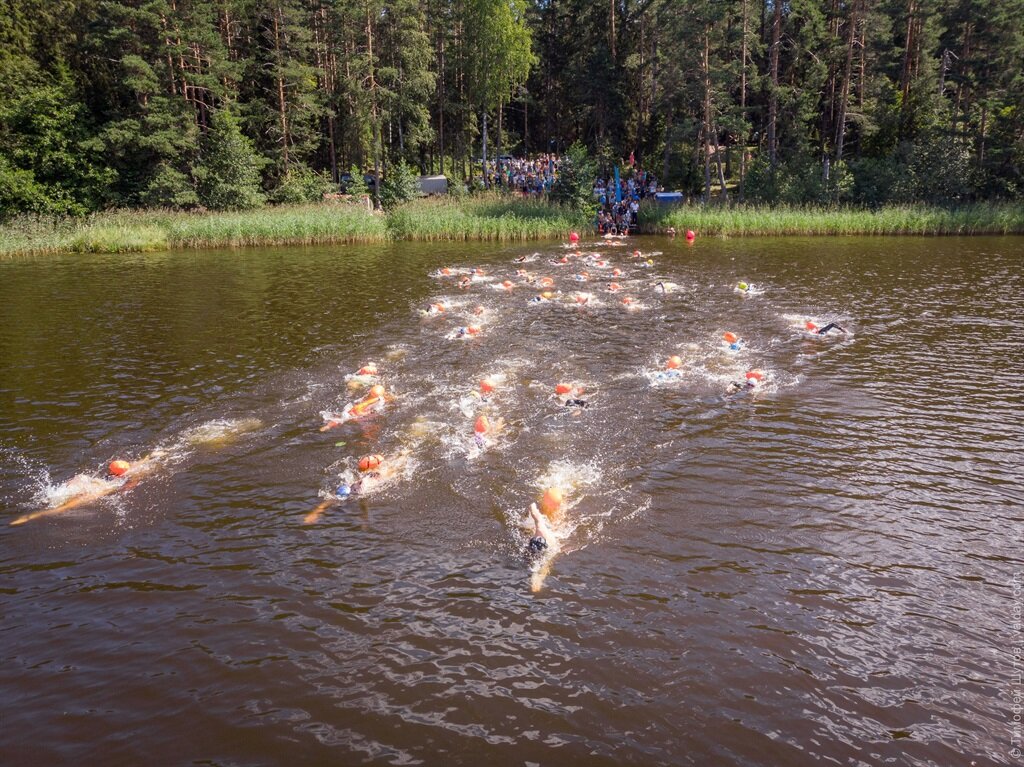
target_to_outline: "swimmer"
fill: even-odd
[[[421,315],[425,317],[432,317],[440,315],[446,312],[451,307],[443,302],[435,302],[426,309],[424,310],[420,310]]]
[[[394,397],[388,393],[383,385],[378,384],[371,387],[368,393],[359,401],[349,404],[339,413],[324,410],[321,414],[326,423],[320,428],[321,432],[327,431],[352,420],[368,416],[382,411],[387,402],[393,401]]]
[[[570,398],[565,400],[564,405],[569,408],[586,408],[589,406],[587,401],[582,399],[576,398]]]
[[[466,339],[477,336],[481,333],[482,329],[479,325],[471,325],[458,328],[450,338],[462,339]]]
[[[352,374],[347,374],[344,379],[350,389],[358,389],[362,387],[373,383],[379,380],[379,373],[376,364],[371,362],[358,369],[356,373]]]
[[[666,232],[669,236],[673,238],[676,236],[677,232],[675,228],[671,226],[667,228]]]
[[[458,286],[459,288],[464,290],[469,288],[472,282],[470,277],[464,277],[459,281]]]
[[[766,376],[763,371],[757,370],[750,370],[745,375],[745,380],[742,382],[731,382],[725,394],[732,394],[744,391],[751,391],[757,388],[764,380]]]
[[[745,282],[739,282],[736,288],[736,290],[742,293],[749,293],[751,289],[750,285]]]
[[[142,477],[153,472],[159,465],[159,461],[167,452],[158,448],[143,458],[132,463],[120,459],[112,461],[108,466],[107,478],[101,478],[86,474],[77,474],[65,483],[62,488],[70,496],[57,506],[30,513],[19,517],[10,522],[13,527],[41,517],[56,515],[93,502],[121,490],[127,491],[133,488]]]
[[[541,513],[536,503],[532,503],[529,508],[529,512],[533,525],[533,532],[527,544],[526,550],[527,556],[532,558],[544,555],[551,557],[557,553],[559,548],[558,539],[551,527],[547,518]]]
[[[523,255],[513,259],[514,263],[524,263],[526,262],[528,258],[526,255]]]
[[[808,320],[805,324],[805,328],[809,333],[819,335],[826,335],[833,329],[838,330],[844,334],[848,332],[845,328],[843,328],[834,322],[829,322],[825,327],[820,328],[812,321]]]
[[[673,282],[660,281],[656,284],[656,288],[660,289],[663,294],[667,294],[671,292],[675,292],[678,288],[678,284]]]
[[[477,446],[482,449],[491,446],[494,442],[496,436],[504,429],[505,423],[504,418],[499,418],[492,422],[485,415],[481,415],[476,420],[474,424],[474,440]]]
[[[388,457],[375,454],[362,456],[357,462],[358,474],[352,481],[345,481],[345,475],[331,497],[327,498],[303,518],[303,525],[316,523],[326,509],[353,496],[364,496],[376,491],[395,480],[402,471],[406,468],[410,451],[406,449]]]

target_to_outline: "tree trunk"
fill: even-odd
[[[770,164],[773,170],[777,164],[777,130],[779,67],[779,51],[781,32],[781,2],[774,0],[774,4],[771,28],[770,61],[770,92],[769,101],[768,144]]]
[[[848,22],[849,26],[847,38],[847,47],[843,78],[839,101],[839,106],[836,130],[836,151],[835,155],[837,164],[842,160],[844,147],[846,115],[852,73],[853,53],[859,0],[855,0],[851,6],[850,14]]]
[[[282,158],[285,176],[289,176],[289,138],[284,80],[282,72],[283,68],[283,54],[281,46],[280,27],[281,8],[279,4],[274,7],[273,20],[273,25],[275,52],[277,59],[277,83],[282,145]]]
[[[740,164],[739,197],[741,202],[744,198],[744,193],[746,170],[747,140],[747,133],[746,128],[747,124],[746,105],[748,44],[748,0],[743,0],[742,7],[742,38],[741,71],[740,106],[741,123],[740,140]]]

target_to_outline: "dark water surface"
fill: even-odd
[[[1024,238],[863,239],[645,240],[601,251],[610,266],[550,265],[562,246],[414,245],[19,259],[0,262],[0,506],[5,522],[60,501],[71,476],[162,447],[169,457],[154,474],[91,505],[0,531],[0,760],[3,764],[930,765],[1016,765],[1013,696],[1022,692],[1013,653],[1021,644],[1024,410]],[[565,487],[569,504],[562,551],[538,594],[521,556],[523,511],[549,483]],[[406,474],[375,494],[328,508],[315,525],[302,520],[367,451],[388,455],[410,449]],[[322,414],[351,400],[342,377],[372,359],[397,398],[380,417],[321,433]],[[430,273],[441,266],[483,266],[490,278],[463,291]],[[532,305],[518,268],[556,278],[557,301]],[[481,451],[471,437],[479,413],[508,421],[497,443]],[[590,407],[568,410],[550,395],[559,380],[581,384]],[[755,367],[768,375],[758,390],[723,397],[727,385]],[[838,321],[850,333],[818,338],[800,329],[807,318]],[[469,394],[486,374],[500,382],[490,403]],[[683,358],[682,376],[667,381],[660,371],[673,353]],[[650,268],[629,257],[632,247],[661,251]],[[473,321],[483,328],[471,341],[448,337]],[[426,319],[418,311],[447,300],[449,312]],[[720,341],[725,330],[743,337],[739,352]],[[594,293],[586,307],[572,300],[580,287]],[[570,276],[584,267],[596,280],[577,284]],[[678,285],[665,296],[652,287],[659,279]],[[741,279],[755,285],[754,296],[733,289]]]

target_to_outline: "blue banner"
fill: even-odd
[[[615,199],[616,203],[620,203],[622,199],[621,185],[620,180],[620,172],[617,164],[614,168],[615,190]]]

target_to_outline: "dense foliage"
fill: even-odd
[[[354,166],[368,173],[411,165],[421,172],[473,177],[485,134],[490,154],[563,151],[577,140],[607,164],[631,154],[666,184],[696,196],[804,204],[914,202],[950,203],[1024,197],[1024,0],[613,0],[252,0],[9,0],[0,19],[0,219],[13,213],[74,214],[121,206],[240,208],[314,198]]]

